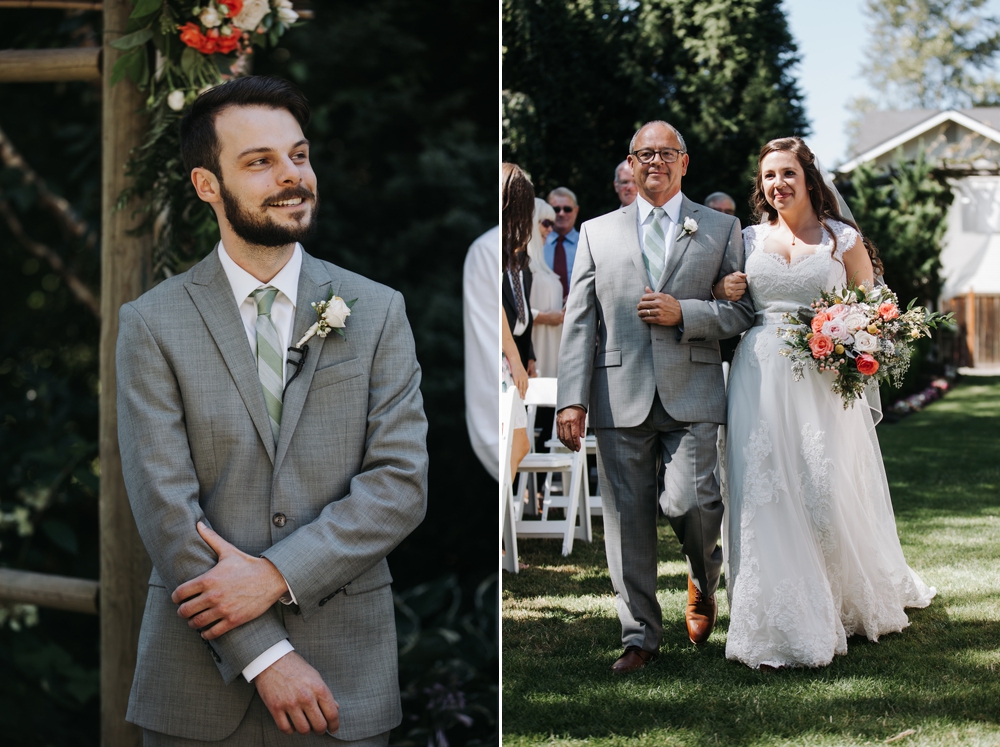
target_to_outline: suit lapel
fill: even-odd
[[[639,238],[638,213],[638,204],[634,201],[631,205],[619,210],[620,230],[625,238],[625,248],[626,252],[642,279],[642,286],[645,287],[649,281],[643,257],[642,248]]]
[[[276,472],[280,467],[301,414],[325,340],[315,334],[307,343],[309,351],[301,371],[294,381],[286,387],[283,399],[281,422],[274,466]],[[299,279],[296,309],[291,345],[297,343],[317,318],[311,303],[327,299],[332,288],[334,295],[339,293],[340,282],[332,279],[323,263],[303,251],[303,260]],[[286,369],[286,382],[294,373],[294,369],[290,364]],[[329,332],[330,336],[340,338],[336,332]]]
[[[218,258],[218,248],[192,270],[190,279],[184,285],[202,317],[221,354],[271,460],[275,461],[275,446],[253,352],[248,344],[247,333],[234,298],[231,286]]]
[[[681,233],[681,228],[684,224],[686,217],[696,219],[699,207],[685,196],[682,200],[681,209],[679,215],[679,226],[672,227],[674,231],[681,234],[675,239],[656,290],[660,293],[678,266],[682,257],[690,245],[693,239],[692,234]]]

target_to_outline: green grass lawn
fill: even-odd
[[[897,745],[1000,745],[1000,378],[970,379],[926,410],[879,430],[903,550],[909,563],[939,594],[928,609],[909,611],[911,626],[874,644],[857,637],[849,639],[849,652],[824,669],[758,672],[724,658],[729,611],[721,589],[719,621],[709,643],[698,650],[688,642],[682,617],[686,594],[686,568],[677,542],[665,520],[660,520],[659,593],[665,628],[660,658],[642,671],[625,677],[612,676],[609,666],[621,652],[619,623],[614,608],[599,519],[594,544],[576,542],[571,557],[562,558],[557,540],[521,540],[518,551],[529,568],[503,577],[503,745],[875,745],[911,729],[915,733],[890,742]]]

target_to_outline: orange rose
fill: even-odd
[[[192,22],[190,22],[177,28],[180,32],[180,40],[189,47],[199,49],[205,41],[205,37],[202,33],[199,26]]]
[[[815,333],[808,343],[814,358],[822,358],[827,356],[833,351],[834,343],[830,337],[821,333]]]
[[[220,36],[217,41],[218,53],[227,55],[239,47],[240,39],[239,35],[236,32],[229,36],[221,35]]]
[[[204,54],[212,54],[218,51],[218,38],[205,37],[202,44],[198,49],[198,51]]]
[[[868,354],[862,354],[856,358],[856,365],[859,372],[867,377],[875,374],[879,367],[879,363],[875,358]]]
[[[879,305],[878,312],[883,319],[890,320],[897,318],[899,315],[898,307],[893,303],[888,301]]]
[[[822,327],[825,322],[829,321],[831,317],[826,312],[820,312],[812,319],[811,324],[812,331],[818,334],[822,331]]]
[[[224,6],[228,8],[228,13],[226,14],[228,18],[233,18],[241,12],[243,5],[243,0],[217,0],[217,2],[220,6]]]

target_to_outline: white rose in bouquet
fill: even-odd
[[[268,0],[245,0],[242,9],[232,20],[232,23],[240,29],[248,30],[252,30],[257,28],[261,21],[270,11]]]
[[[222,22],[222,17],[213,6],[208,6],[202,11],[198,17],[202,24],[207,28],[213,28],[219,26]]]
[[[871,353],[879,350],[879,339],[875,336],[863,330],[858,330],[854,336],[854,346],[857,351],[864,353]]]
[[[859,309],[853,309],[847,313],[843,320],[849,331],[853,332],[867,327],[869,323],[868,317]]]

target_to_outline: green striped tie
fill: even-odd
[[[651,281],[651,287],[655,290],[663,270],[664,266],[666,250],[666,239],[661,222],[666,212],[660,207],[654,207],[652,220],[644,227],[644,240],[643,255],[644,263]]]
[[[277,444],[281,418],[283,386],[283,361],[278,334],[271,318],[271,309],[277,294],[278,290],[272,287],[264,287],[256,290],[251,294],[255,300],[258,314],[256,322],[257,356],[257,367],[274,439]]]

